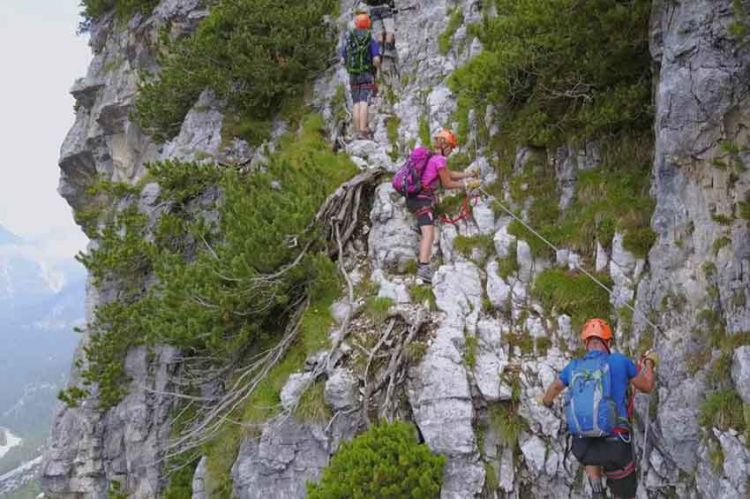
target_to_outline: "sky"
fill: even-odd
[[[48,260],[68,259],[85,247],[86,239],[74,222],[70,208],[57,192],[59,173],[57,162],[61,145],[74,120],[74,100],[68,93],[75,79],[84,75],[91,57],[87,37],[75,35],[79,19],[79,0],[0,0],[0,62],[2,69],[0,80],[0,224],[30,243]]]

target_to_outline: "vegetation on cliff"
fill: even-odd
[[[346,156],[333,153],[323,137],[321,117],[313,115],[305,119],[300,131],[283,138],[277,153],[270,156],[264,170],[245,175],[233,169],[214,166],[165,163],[152,166],[144,183],[155,180],[161,187],[159,202],[167,208],[155,222],[137,210],[137,197],[131,194],[119,202],[123,209],[102,218],[110,220],[98,230],[96,248],[80,258],[99,287],[117,286],[119,299],[101,304],[88,328],[91,333],[82,374],[86,385],[97,384],[102,407],[112,406],[124,395],[124,356],[132,346],[167,344],[229,364],[251,345],[277,334],[282,317],[325,275],[331,274],[327,256],[309,251],[295,267],[274,279],[265,278],[296,259],[304,246],[318,239],[311,221],[328,194],[351,176],[356,169]],[[80,390],[63,394],[71,404],[86,394]],[[217,208],[217,188],[223,196]],[[151,275],[151,283],[144,288],[144,279]]]
[[[308,484],[308,495],[309,499],[364,498],[393,498],[410,497],[416,499],[438,498],[442,482],[445,457],[434,455],[425,444],[418,444],[415,429],[411,424],[400,422],[389,423],[380,424],[361,434],[352,441],[343,443],[341,448],[334,456],[318,484]]]
[[[270,134],[272,119],[281,111],[293,110],[301,101],[306,85],[327,66],[332,56],[336,38],[333,24],[326,20],[337,13],[338,3],[334,0],[313,0],[302,2],[291,0],[222,0],[202,23],[194,35],[186,39],[168,43],[160,58],[160,72],[147,78],[142,82],[136,104],[136,117],[143,127],[162,141],[176,135],[186,114],[204,90],[209,89],[225,104],[233,126],[228,132],[257,144]]]

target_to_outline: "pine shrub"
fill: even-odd
[[[319,484],[308,484],[308,499],[360,499],[371,498],[394,499],[406,498],[423,499],[439,497],[442,482],[445,457],[434,455],[425,444],[418,444],[414,427],[410,424],[402,422],[396,422],[389,424],[381,424],[360,435],[350,442],[344,443],[329,465],[324,471]]]
[[[159,0],[82,0],[81,5],[83,9],[82,14],[84,21],[82,27],[85,30],[89,24],[108,12],[115,11],[117,17],[121,19],[126,19],[138,12],[149,15],[159,2]]]
[[[126,378],[123,362],[127,351],[135,345],[170,344],[191,352],[201,352],[220,361],[233,358],[258,341],[267,341],[279,333],[292,305],[305,293],[317,301],[328,299],[335,276],[329,258],[312,250],[293,270],[258,287],[256,278],[275,271],[294,260],[308,240],[315,244],[319,237],[309,225],[326,196],[357,171],[346,155],[333,153],[322,135],[322,119],[315,114],[305,119],[300,131],[283,139],[263,170],[246,175],[222,167],[164,163],[150,167],[149,178],[162,186],[160,201],[171,208],[153,228],[154,237],[148,237],[148,219],[134,207],[126,208],[93,236],[99,241],[98,247],[80,258],[98,284],[114,281],[120,291],[119,299],[99,306],[89,327],[90,335],[82,375],[86,386],[98,385],[100,402],[106,408],[116,403],[124,394]],[[203,206],[192,201],[215,183],[224,194],[220,206]],[[209,222],[202,216],[206,208],[218,208],[219,222]],[[78,391],[61,394],[70,404],[86,395]],[[145,287],[147,276],[153,284]]]
[[[467,106],[482,110],[490,103],[503,108],[499,115],[506,138],[517,143],[545,146],[555,145],[573,136],[588,138],[650,127],[652,117],[650,56],[648,46],[650,0],[619,1],[615,0],[493,0],[498,14],[471,28],[484,45],[484,51],[453,74],[450,85]]]
[[[190,38],[170,43],[160,59],[161,71],[156,75],[148,76],[142,81],[136,103],[136,119],[158,139],[165,140],[177,134],[185,116],[203,90],[209,89],[226,104],[230,114],[231,134],[242,136],[253,143],[260,143],[270,133],[270,121],[281,110],[297,107],[307,83],[323,70],[331,59],[335,42],[334,26],[326,20],[328,16],[335,15],[338,4],[335,0],[311,0],[303,2],[292,0],[221,0]]]

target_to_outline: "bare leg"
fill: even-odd
[[[361,129],[361,122],[360,120],[362,103],[354,103],[352,110],[352,114],[353,126],[355,133],[359,133]]]
[[[595,499],[604,499],[604,490],[602,482],[602,471],[601,467],[597,466],[586,466],[585,471],[592,489],[592,497]]]
[[[369,131],[368,112],[368,105],[365,101],[365,103],[361,103],[359,113],[359,121],[360,125],[359,132],[365,133]]]
[[[435,230],[434,225],[425,225],[421,227],[421,232],[422,236],[420,241],[419,252],[419,263],[429,263],[431,259],[432,245],[433,245]]]

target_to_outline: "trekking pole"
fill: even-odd
[[[560,249],[552,243],[538,232],[495,197],[486,192],[486,190],[481,187],[477,190],[497,204],[499,208],[519,223],[545,244],[557,253]],[[646,457],[651,418],[649,413],[650,409],[651,394],[649,392],[648,397],[648,403],[644,425],[644,439],[641,459],[643,466],[641,469],[641,481],[644,483],[646,467]],[[576,263],[575,267],[599,286],[611,296],[615,292],[594,275],[580,265]],[[659,327],[644,314],[643,318],[647,324],[651,326],[655,332],[652,344],[652,350],[656,350],[659,334],[666,335]],[[637,310],[629,303],[625,303],[626,307],[636,314]]]

